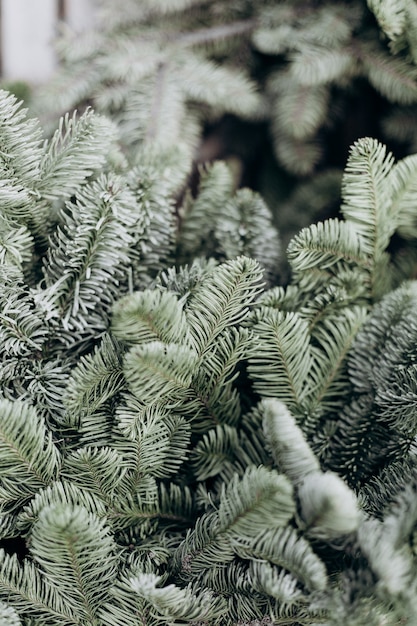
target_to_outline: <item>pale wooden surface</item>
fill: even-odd
[[[45,82],[52,74],[56,66],[56,61],[52,44],[56,34],[57,24],[57,0],[0,0],[1,6],[1,20],[0,31],[1,39],[2,77],[9,80],[24,80],[34,84]],[[69,26],[75,30],[80,31],[90,26],[94,20],[94,0],[66,0],[66,20]]]

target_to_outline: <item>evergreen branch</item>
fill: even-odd
[[[199,354],[203,354],[212,344],[224,329],[242,322],[247,316],[251,305],[260,291],[261,269],[256,261],[240,256],[238,259],[224,263],[205,276],[199,287],[189,298],[186,313],[192,335],[192,340]]]
[[[167,487],[163,482],[159,486],[159,500],[158,498],[159,508],[157,514],[160,524],[164,523],[170,525],[174,524],[190,528],[190,522],[194,522],[196,514],[196,508],[193,494],[189,487],[176,485],[175,483],[171,483]]]
[[[261,467],[249,467],[242,477],[235,475],[227,486],[223,485],[218,509],[219,531],[240,537],[255,536],[266,527],[272,528],[279,528],[286,525],[295,513],[295,507],[292,488],[286,477],[261,466]]]
[[[0,296],[0,301],[2,306],[0,314],[0,331],[1,351],[5,359],[12,357],[25,357],[35,353],[40,354],[45,344],[50,337],[51,332],[45,322],[44,316],[35,306],[34,299],[20,279],[8,288],[4,285],[3,292]]]
[[[99,498],[92,491],[79,487],[71,481],[60,480],[52,483],[47,487],[39,491],[22,510],[19,514],[17,524],[20,531],[26,533],[37,521],[40,514],[44,509],[55,505],[65,509],[66,506],[75,507],[82,507],[100,519],[104,518],[106,514],[106,508],[104,502]]]
[[[181,58],[180,73],[183,83],[183,89],[187,100],[206,103],[215,109],[236,114],[245,117],[255,117],[261,106],[261,100],[257,93],[254,83],[242,72],[219,65],[196,53],[192,54],[188,53]]]
[[[303,594],[297,584],[297,579],[283,570],[280,570],[269,563],[262,563],[255,561],[251,561],[249,565],[249,569],[254,591],[262,594],[276,601],[279,608],[280,613],[288,613],[294,606],[302,604],[303,600]]]
[[[29,190],[19,183],[12,179],[2,179],[0,182],[0,197],[3,205],[2,212],[3,216],[12,223],[17,221],[18,224],[29,224],[33,213],[34,198]]]
[[[323,562],[314,552],[311,546],[294,528],[288,527],[274,530],[266,529],[254,538],[242,537],[237,537],[232,540],[233,547],[239,557],[245,559],[267,561],[282,568],[294,575],[296,580],[304,586],[308,591],[324,591],[328,584],[326,568]]]
[[[297,493],[300,504],[300,515],[304,525],[310,536],[327,541],[351,533],[357,529],[361,521],[361,515],[355,495],[338,475],[329,472],[325,473],[314,473],[307,476],[299,488]]]
[[[90,491],[94,496],[102,500],[106,507],[106,517],[113,530],[117,532],[133,526],[142,537],[150,534],[159,518],[163,517],[158,507],[158,491],[155,479],[145,473],[141,465],[141,459],[136,454],[132,454],[136,447],[132,445],[123,447],[82,448],[68,456],[62,473],[63,477],[68,479],[82,490]],[[172,515],[167,513],[168,518]]]
[[[291,6],[287,3],[265,9],[259,21],[259,26],[254,35],[254,43],[259,50],[267,54],[281,54],[290,50],[306,49],[310,44],[337,48],[348,41],[354,29],[360,22],[362,7],[356,3],[351,3],[348,16],[343,5],[311,7],[307,5]]]
[[[396,220],[398,231],[402,237],[409,239],[415,236],[416,222],[414,208],[415,184],[415,177],[417,170],[417,160],[416,155],[410,155],[395,164],[388,176],[388,181],[393,191],[391,210],[392,218]]]
[[[349,265],[366,266],[367,259],[362,240],[358,235],[355,225],[350,222],[344,222],[337,219],[330,219],[323,222],[319,222],[301,230],[299,234],[292,239],[287,249],[288,259],[295,273],[301,274],[317,267],[328,270],[342,261]]]
[[[232,327],[223,331],[212,348],[206,351],[204,360],[201,361],[201,378],[203,379],[200,383],[198,374],[194,377],[193,385],[197,392],[204,391],[202,395],[207,396],[208,401],[211,393],[213,393],[216,387],[220,387],[232,382],[238,377],[237,366],[248,358],[253,351],[254,336],[250,329],[238,327],[239,328]]]
[[[191,580],[211,568],[228,566],[234,558],[231,539],[235,537],[252,537],[263,531],[266,526],[277,528],[284,526],[293,515],[295,510],[291,487],[285,477],[263,467],[250,467],[240,479],[236,474],[227,486],[222,488],[219,507],[217,513],[209,513],[201,517],[174,553],[173,558],[174,568],[183,580]]]
[[[36,352],[28,358],[16,357],[14,361],[19,365],[16,369],[12,368],[8,369],[7,365],[13,364],[13,360],[9,362],[3,370],[5,387],[5,392],[13,399],[17,398],[35,407],[39,418],[44,419],[50,425],[64,425],[64,414],[63,397],[68,379],[69,363],[60,358],[40,358],[40,354]]]
[[[105,156],[109,151],[111,144],[115,139],[115,128],[104,118],[87,111],[78,120],[75,112],[71,117],[67,115],[60,120],[59,126],[50,142],[46,143],[43,156],[40,165],[40,173],[41,181],[37,187],[44,198],[51,200],[58,198],[68,198],[76,192],[87,179],[104,164]]]
[[[326,46],[311,46],[311,45],[302,50],[295,52],[290,55],[290,76],[294,78],[300,85],[317,87],[319,85],[325,85],[336,81],[344,76],[354,74],[356,70],[354,57],[348,48],[337,48],[329,50]]]
[[[404,446],[403,437],[399,437],[393,430],[388,428],[387,424],[375,419],[373,398],[371,394],[362,394],[358,398],[353,397],[349,405],[345,406],[333,430],[328,449],[327,466],[342,475],[354,489],[358,489],[391,460],[396,460],[395,453]],[[363,455],[363,450],[367,450],[366,456]]]
[[[324,319],[320,325],[315,329],[313,337],[315,345],[312,349],[312,365],[309,384],[310,390],[308,401],[312,406],[319,407],[322,412],[333,411],[342,405],[350,392],[350,387],[347,377],[347,358],[356,337],[366,319],[367,311],[364,307],[354,306],[350,308],[345,308],[339,313]]]
[[[272,113],[274,117],[274,125],[279,128],[283,129],[285,133],[297,140],[307,140],[312,138],[320,127],[325,121],[328,113],[329,97],[329,89],[324,85],[301,85],[284,74],[280,81],[282,89],[285,89],[280,98],[276,99]],[[276,79],[274,81],[274,88],[278,87]]]
[[[407,3],[402,0],[367,0],[368,8],[374,13],[379,25],[384,32],[390,39],[394,40],[403,34],[406,28],[407,12]]]
[[[123,403],[119,404],[116,410],[116,417],[120,429],[126,437],[120,438],[113,437],[113,445],[123,456],[129,464],[129,472],[126,476],[126,480],[132,482],[132,490],[136,489],[134,482],[146,474],[159,478],[164,478],[178,473],[179,468],[187,457],[190,440],[190,424],[182,417],[173,414],[164,407],[157,404],[145,406],[131,394],[125,394]]]
[[[113,308],[111,332],[119,339],[130,344],[141,344],[154,341],[158,341],[166,343],[188,343],[188,327],[186,318],[183,310],[184,302],[171,293],[153,290],[146,290],[142,292],[136,292],[118,301]]]
[[[57,475],[61,461],[59,452],[52,439],[52,433],[47,432],[44,420],[38,416],[34,408],[22,402],[0,399],[1,426],[0,441],[0,475],[1,479],[0,490],[0,499],[3,505],[7,504],[13,506],[31,497],[41,488],[49,484]]]
[[[1,219],[0,224],[0,265],[5,266],[18,267],[21,271],[26,270],[31,260],[34,242],[31,234],[26,226],[14,227],[5,220]],[[5,199],[2,196],[2,201]]]
[[[157,586],[161,578],[153,574],[141,573],[130,580],[132,590],[154,607],[161,617],[169,623],[179,620],[184,620],[179,623],[188,623],[198,621],[217,620],[223,615],[227,605],[223,598],[208,591],[197,592],[190,588],[179,588],[172,584],[161,587]]]
[[[378,596],[386,602],[387,597],[393,599],[396,619],[415,619],[417,612],[415,597],[416,590],[414,572],[414,558],[411,546],[413,542],[410,538],[416,518],[415,493],[413,484],[409,484],[402,493],[395,507],[385,519],[382,524],[374,520],[369,520],[363,524],[359,534],[360,543],[367,558],[380,580],[380,589]],[[398,549],[401,543],[404,549]],[[394,571],[396,576],[391,576]]]
[[[89,447],[79,449],[68,455],[62,469],[62,477],[70,481],[81,489],[89,491],[105,501],[108,505],[112,503],[118,488],[129,468],[129,463],[116,450],[109,447],[101,447],[99,448]]]
[[[173,553],[173,570],[181,580],[187,582],[194,579],[214,567],[215,569],[228,567],[234,558],[233,552],[229,538],[219,530],[218,517],[212,513],[203,516],[197,519],[193,529],[188,531],[184,539]]]
[[[87,56],[88,63],[80,67],[78,63],[61,64],[61,71],[55,76],[53,81],[49,82],[38,96],[34,104],[37,114],[43,119],[44,125],[50,128],[52,132],[55,132],[56,126],[56,118],[76,109],[79,104],[87,102],[91,93],[97,90],[101,83],[101,68],[99,64],[92,59],[91,51]]]
[[[16,555],[10,556],[4,550],[0,548],[0,596],[4,602],[10,603],[19,613],[29,617],[33,616],[37,624],[41,620],[45,626],[82,626],[81,616],[77,615],[71,603],[61,595],[55,586],[49,584],[41,575],[38,569],[27,560],[20,564]]]
[[[416,472],[416,464],[414,458],[407,456],[393,462],[381,469],[381,471],[364,483],[358,496],[358,500],[362,509],[377,519],[381,520],[388,510],[391,509],[394,503],[410,481],[410,476],[414,480]]]
[[[256,354],[249,359],[249,371],[255,390],[264,397],[275,397],[288,404],[289,408],[302,406],[307,393],[306,383],[312,364],[312,356],[307,322],[296,313],[271,310],[264,308],[256,312],[257,320],[253,327],[256,339]]]
[[[199,368],[193,377],[190,386],[190,392],[185,403],[178,409],[190,419],[193,432],[205,432],[216,424],[226,423],[232,426],[237,424],[240,414],[240,401],[239,396],[233,384],[239,374],[238,367],[249,355],[252,351],[252,334],[246,329],[231,328],[222,332],[213,348],[205,352],[204,359],[199,362]]]
[[[293,136],[286,133],[284,128],[278,122],[275,116],[272,120],[272,135],[274,152],[277,159],[289,172],[298,176],[305,176],[312,173],[314,169],[321,160],[323,153],[322,147],[316,138],[303,140],[295,139]]]
[[[128,624],[134,619],[137,626],[156,626],[160,625],[160,617],[152,614],[151,607],[140,595],[132,591],[131,580],[136,573],[129,570],[121,573],[114,583],[111,593],[110,601],[103,604],[99,612],[99,616],[101,623],[105,626],[120,626],[121,623]],[[141,568],[138,573],[142,573]]]
[[[259,408],[263,414],[263,429],[266,441],[271,451],[276,467],[285,474],[294,485],[300,484],[309,474],[320,471],[320,466],[305,438],[302,431],[283,403],[274,399],[266,399],[261,401]]]
[[[374,307],[372,314],[359,332],[350,354],[348,365],[350,379],[354,387],[355,392],[362,394],[374,393],[378,388],[384,389],[387,380],[391,380],[400,363],[404,364],[404,355],[411,354],[417,334],[417,322],[415,318],[415,310],[417,294],[416,284],[412,282],[407,282],[387,296],[379,304]]]
[[[225,470],[225,465],[231,472],[233,468],[232,462],[238,451],[239,439],[236,429],[225,424],[221,424],[206,432],[193,450],[190,457],[192,464],[193,471],[197,479],[201,481],[221,473]]]
[[[132,347],[126,355],[124,361],[124,373],[130,390],[145,404],[153,404],[163,401],[168,405],[177,403],[187,397],[192,378],[192,373],[198,362],[198,355],[192,348],[173,343],[167,344],[156,341]]]
[[[72,370],[65,393],[65,405],[67,409],[67,423],[77,424],[84,419],[85,415],[94,413],[125,386],[125,380],[123,375],[120,344],[109,336],[105,335],[98,347],[95,348],[94,352],[82,357],[76,366]]]
[[[397,57],[393,57],[380,48],[372,45],[366,46],[361,47],[359,54],[369,81],[374,88],[390,101],[406,105],[417,102],[417,71],[414,65],[408,63],[402,59]]]
[[[237,21],[226,24],[217,25],[207,28],[197,29],[188,33],[182,33],[173,36],[173,40],[181,45],[181,47],[195,46],[213,43],[221,40],[246,34],[252,32],[256,26],[256,21],[252,19]]]
[[[1,112],[0,133],[2,140],[2,148],[0,154],[0,171],[3,182],[22,185],[32,197],[36,197],[35,189],[40,178],[40,163],[42,155],[42,132],[38,120],[28,117],[27,110],[22,108],[22,104],[12,95],[0,89],[0,108]]]
[[[229,201],[233,191],[233,179],[231,171],[224,162],[218,161],[201,171],[197,198],[192,201],[188,201],[182,209],[182,219],[179,236],[180,255],[184,255],[185,259],[192,258],[204,247],[208,256],[214,255],[215,249],[215,244],[212,240],[213,230],[223,212],[225,204]]]
[[[378,293],[381,288],[379,284],[386,270],[387,259],[384,252],[397,225],[396,220],[391,218],[390,210],[392,199],[392,193],[387,183],[387,178],[393,166],[393,158],[391,154],[387,154],[385,146],[370,138],[365,138],[360,140],[353,145],[343,177],[342,188],[343,203],[341,209],[346,220],[352,223],[363,244],[363,250],[370,258],[372,269],[371,275],[373,291]]]
[[[171,140],[177,135],[179,137],[179,128],[174,128],[171,123],[172,134],[167,133],[169,120],[181,119],[185,116],[183,110],[183,100],[180,94],[179,86],[170,80],[170,69],[168,63],[160,63],[156,70],[153,82],[153,91],[148,120],[144,137],[145,141],[150,143],[154,142],[157,144],[164,145],[167,137]],[[177,112],[177,116],[172,115],[172,108],[176,103]]]
[[[375,401],[378,407],[379,419],[387,423],[398,432],[404,433],[407,436],[412,436],[416,430],[415,417],[417,405],[416,367],[412,365],[395,372],[389,389],[378,388],[375,398]]]
[[[246,188],[237,191],[235,195],[226,203],[227,211],[222,209],[216,220],[211,226],[214,230],[214,237],[217,254],[220,258],[231,259],[243,254],[257,260],[265,270],[265,278],[270,282],[274,281],[279,271],[279,264],[281,247],[277,233],[272,223],[272,216],[262,197]]]
[[[85,187],[78,196],[76,204],[67,204],[67,212],[64,216],[64,225],[62,229],[58,229],[49,249],[44,274],[45,289],[39,292],[39,302],[45,307],[57,309],[63,326],[66,331],[75,330],[82,333],[87,325],[86,316],[90,316],[89,324],[93,324],[91,316],[95,317],[95,331],[106,328],[108,311],[119,292],[119,285],[123,278],[124,272],[129,260],[129,248],[134,242],[131,232],[138,218],[134,213],[136,202],[131,193],[125,187],[120,178],[112,176],[108,177],[102,176],[99,180]],[[115,241],[119,242],[116,250],[114,246]],[[67,341],[75,341],[69,335]]]
[[[115,578],[117,561],[115,544],[104,521],[99,519],[82,507],[61,506],[56,504],[42,510],[37,521],[33,527],[31,538],[31,551],[35,560],[41,567],[46,580],[54,587],[78,615],[81,620],[94,623],[101,604],[107,600],[110,588]]]
[[[170,149],[162,153],[160,148],[143,147],[138,157],[139,164],[128,173],[127,180],[129,187],[134,193],[138,207],[135,212],[138,220],[132,233],[134,239],[132,265],[132,283],[135,288],[143,290],[170,262],[173,253],[176,224],[175,208],[173,196],[184,183],[184,172],[182,168],[187,167],[189,160],[185,160],[181,145],[175,150]]]

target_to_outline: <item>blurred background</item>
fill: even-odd
[[[94,25],[94,0],[0,0],[0,71],[3,81],[24,81],[35,85],[47,81],[53,73],[57,63],[55,52],[52,44],[58,32],[66,25],[72,29],[81,31]]]

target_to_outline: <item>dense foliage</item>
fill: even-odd
[[[64,110],[80,105],[83,112],[65,114],[45,141],[41,126],[10,93],[0,91],[0,546],[0,621],[3,626],[279,626],[395,626],[417,622],[417,467],[416,463],[417,343],[417,155],[409,155],[397,125],[415,102],[415,10],[412,1],[308,2],[158,0],[126,1],[124,11],[104,6],[102,28],[75,42],[61,40],[63,71],[34,103],[53,126],[54,107]],[[340,195],[338,210],[292,235],[285,257],[271,210],[257,190],[242,186],[236,161],[214,161],[195,169],[213,129],[224,129],[224,113],[270,125],[280,166],[295,171],[288,154],[295,149],[300,167],[327,126],[335,105],[372,88],[373,102],[385,97],[392,132],[403,154],[397,160],[381,140],[364,135],[352,142],[342,175],[325,170],[295,187],[287,212],[308,203],[321,214],[327,198]],[[297,215],[284,234],[288,239],[297,222]],[[303,172],[315,169],[315,157]]]

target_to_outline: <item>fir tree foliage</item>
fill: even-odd
[[[1,93],[6,179],[2,216],[0,348],[2,352],[0,414],[0,609],[10,624],[102,626],[149,624],[276,625],[348,624],[393,623],[415,617],[415,301],[413,229],[407,241],[400,236],[413,224],[414,158],[397,162],[379,141],[366,137],[353,144],[342,182],[341,215],[302,230],[287,248],[292,275],[287,287],[273,285],[276,268],[260,242],[273,251],[277,236],[261,198],[247,189],[235,192],[229,170],[221,163],[209,167],[196,194],[188,191],[178,216],[174,211],[186,167],[163,148],[142,146],[131,169],[115,144],[115,125],[92,113],[63,119],[54,138],[44,143],[36,122],[29,120],[12,96]],[[170,13],[169,4],[142,4],[146,19]],[[192,247],[199,224],[207,226],[207,239]],[[177,11],[199,4],[177,2]],[[227,220],[221,209],[222,202],[231,207]],[[399,251],[391,244],[395,235],[402,241]],[[388,578],[387,559],[396,565]],[[64,184],[64,170],[75,174]]]

